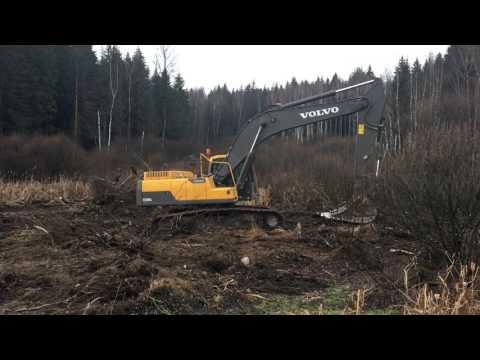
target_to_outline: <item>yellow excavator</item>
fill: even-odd
[[[362,83],[284,104],[277,104],[247,121],[241,129],[226,154],[212,156],[201,154],[199,175],[189,171],[145,171],[142,178],[137,181],[136,190],[136,201],[138,206],[154,206],[167,207],[173,210],[158,217],[156,221],[171,217],[194,215],[205,213],[247,213],[259,215],[263,218],[265,225],[270,228],[278,226],[282,220],[280,212],[270,208],[251,205],[257,194],[255,172],[252,165],[254,153],[259,144],[284,131],[335,118],[342,118],[358,113],[355,140],[354,171],[356,175],[366,173],[368,160],[374,158],[376,145],[378,143],[383,125],[383,114],[385,102],[385,89],[381,79],[374,79]],[[340,94],[361,87],[368,87],[365,95],[347,98],[327,103],[322,99],[335,98]],[[338,208],[318,214],[326,218],[342,220],[340,216],[350,206],[346,202]],[[372,222],[372,217],[359,217],[344,221],[358,223]],[[377,159],[377,173],[379,164]]]

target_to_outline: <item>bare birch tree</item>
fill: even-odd
[[[133,63],[128,61],[125,62],[128,79],[128,110],[127,131],[127,150],[131,140],[132,116],[132,83],[133,67]]]
[[[400,146],[401,142],[400,127],[400,109],[399,94],[400,74],[400,72],[397,76],[396,83],[396,94],[395,99],[396,111],[397,129],[396,140],[398,139],[398,146],[399,147],[395,146],[395,150],[401,150]]]
[[[111,132],[112,128],[113,112],[116,98],[118,93],[119,85],[119,66],[118,61],[116,61],[115,78],[114,80],[113,69],[112,70],[115,55],[114,52],[115,47],[110,47],[109,50],[110,54],[109,55],[109,76],[110,84],[111,100],[110,113],[109,122],[108,139],[107,146],[110,151],[111,144]]]
[[[78,111],[78,107],[79,85],[79,71],[78,56],[75,56],[75,86],[74,117],[74,138],[75,144],[78,144],[78,130],[79,126]],[[74,50],[74,55],[76,55],[75,52],[75,47]]]
[[[102,149],[102,142],[101,129],[101,125],[100,112],[101,111],[97,110],[97,119],[98,137],[98,150],[101,151]]]

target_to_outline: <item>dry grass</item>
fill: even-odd
[[[367,289],[362,288],[358,289],[350,295],[350,301],[346,308],[343,310],[343,314],[346,315],[360,315],[364,314],[365,302],[366,294],[372,289]]]
[[[480,315],[480,294],[478,274],[479,270],[478,265],[472,263],[468,266],[463,264],[458,268],[454,263],[447,268],[445,274],[437,276],[440,284],[436,289],[432,289],[431,285],[425,284],[415,291],[414,300],[414,304],[408,304],[404,306],[404,314],[409,315]]]
[[[83,181],[69,179],[62,176],[56,180],[42,181],[33,180],[15,181],[7,181],[0,178],[0,204],[8,204],[29,205],[35,203],[57,202],[62,203],[74,201],[84,201],[92,197],[92,190],[89,184]]]
[[[258,190],[258,200],[257,198],[258,205],[265,206],[269,207],[271,204],[271,196],[272,190],[270,184],[269,186],[262,188],[264,187],[260,187]]]

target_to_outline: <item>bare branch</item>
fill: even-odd
[[[154,61],[156,72],[161,72],[165,69],[169,74],[174,72],[176,57],[174,52],[174,48],[170,45],[160,45],[155,55],[155,61]]]

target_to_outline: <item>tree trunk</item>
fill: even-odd
[[[97,117],[98,135],[98,148],[100,152],[102,150],[102,146],[101,129],[100,112],[101,111],[97,110]]]
[[[409,140],[411,143],[412,139],[411,134],[412,134],[414,126],[414,122],[413,103],[413,74],[414,73],[410,72],[410,80],[409,84],[410,90],[410,104],[409,102],[410,110],[410,122],[408,132],[409,130],[410,136]]]
[[[399,147],[395,146],[395,150],[401,151],[401,139],[400,130],[401,132],[400,125],[400,114],[399,95],[399,85],[400,81],[399,76],[400,78],[399,74],[397,77],[396,98],[396,107],[397,127],[397,131],[398,143],[397,141],[398,146]]]
[[[110,87],[112,98],[110,110],[109,126],[108,131],[108,139],[107,146],[109,151],[110,151],[111,145],[111,135],[113,116],[113,112],[115,104],[116,97],[118,92],[119,84],[119,73],[118,64],[117,62],[116,71],[116,78],[115,87],[113,84],[112,69],[113,55],[111,55],[110,60]]]
[[[413,117],[413,129],[416,134],[417,131],[417,125],[418,107],[418,71],[415,75],[415,101]]]
[[[75,100],[74,119],[74,138],[75,144],[78,144],[78,96],[78,64],[76,64],[75,84]]]
[[[131,139],[131,79],[131,70],[129,76],[128,96],[128,115],[127,134],[127,150],[128,152],[128,147],[130,143]]]
[[[113,95],[112,93],[112,100],[110,110],[109,124],[108,133],[108,139],[107,146],[110,151],[111,143],[111,133],[112,127],[113,113],[115,102],[116,97],[116,93]]]
[[[163,114],[163,120],[162,137],[162,147],[165,147],[166,130],[167,124],[167,116],[166,101],[165,103],[162,110]]]

